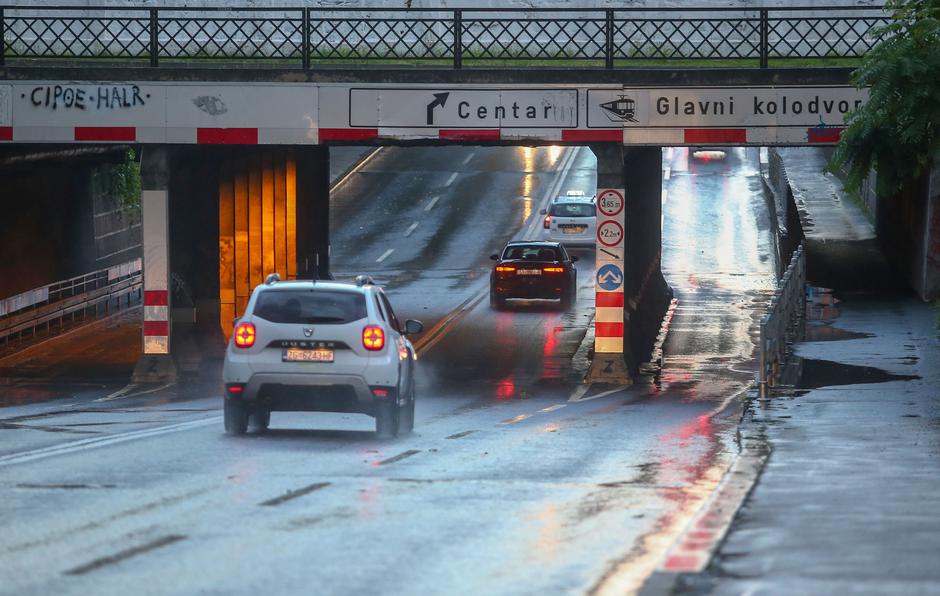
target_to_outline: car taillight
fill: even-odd
[[[506,273],[513,272],[517,269],[513,266],[496,266],[496,271],[500,273]]]
[[[551,220],[551,215],[546,215],[543,221],[543,226],[546,230],[550,228]]]
[[[562,273],[564,272],[564,268],[562,267],[544,267],[543,270],[546,273]]]
[[[236,326],[234,333],[234,343],[236,347],[243,348],[249,348],[253,346],[255,342],[256,334],[255,326],[251,323],[241,323]]]
[[[382,350],[385,345],[385,334],[383,328],[376,326],[368,326],[363,329],[362,341],[364,346],[367,350],[376,351]]]

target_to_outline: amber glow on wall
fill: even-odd
[[[284,279],[296,278],[296,163],[288,150],[270,150],[247,158],[230,160],[222,164],[219,182],[219,232],[220,324],[227,340],[231,336],[233,320],[242,314],[252,291],[269,273],[276,272]]]

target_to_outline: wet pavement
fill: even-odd
[[[594,158],[586,148],[385,148],[338,188],[334,201],[334,268],[340,278],[366,271],[387,285],[400,317],[423,319],[428,331],[419,339],[419,388],[415,433],[389,442],[373,439],[371,418],[353,415],[274,413],[269,434],[236,438],[223,435],[218,387],[194,385],[77,388],[47,403],[4,408],[0,414],[0,497],[5,503],[0,549],[0,593],[291,593],[311,591],[331,593],[577,592],[619,594],[635,591],[663,559],[665,551],[717,484],[733,458],[741,394],[753,377],[753,336],[773,278],[773,252],[755,150],[732,150],[724,161],[692,162],[684,149],[667,150],[664,157],[664,268],[678,298],[659,368],[647,368],[648,379],[627,389],[579,384],[593,304],[591,251],[579,252],[579,300],[569,312],[533,301],[503,312],[491,311],[485,299],[489,259],[509,239],[538,232],[539,210],[551,196],[570,190],[594,189]]]
[[[940,594],[940,568],[936,565],[940,544],[940,398],[940,353],[934,308],[918,300],[854,296],[841,302],[838,310],[815,325],[846,332],[846,337],[813,338],[797,347],[802,361],[802,379],[793,391],[754,406],[750,419],[742,428],[743,438],[772,450],[767,465],[708,574],[688,579],[686,593],[733,594]]]

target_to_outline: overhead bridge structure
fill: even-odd
[[[828,145],[838,141],[846,114],[866,101],[866,93],[849,85],[849,68],[876,43],[888,16],[881,8],[520,10],[452,9],[435,11],[289,8],[116,8],[3,6],[0,13],[0,152],[32,151],[40,144],[111,143],[142,145],[144,251],[144,345],[150,371],[171,370],[171,330],[204,325],[220,338],[247,298],[246,292],[273,268],[297,277],[329,276],[329,146],[340,144],[432,144],[589,145],[598,156],[598,187],[626,189],[625,368],[634,369],[668,301],[669,291],[660,272],[660,148],[665,145]],[[176,276],[196,287],[192,313],[175,321],[170,279]],[[208,285],[196,278],[209,269],[219,272]]]

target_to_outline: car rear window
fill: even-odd
[[[551,206],[550,215],[561,217],[596,217],[595,205],[587,203],[556,203]]]
[[[312,289],[314,290],[269,290],[262,292],[258,298],[253,311],[253,315],[275,323],[318,324],[344,324],[367,317],[365,296],[361,293],[338,290]]]
[[[556,247],[535,245],[510,245],[504,250],[503,260],[525,260],[548,261],[557,261],[562,260],[560,251]]]

